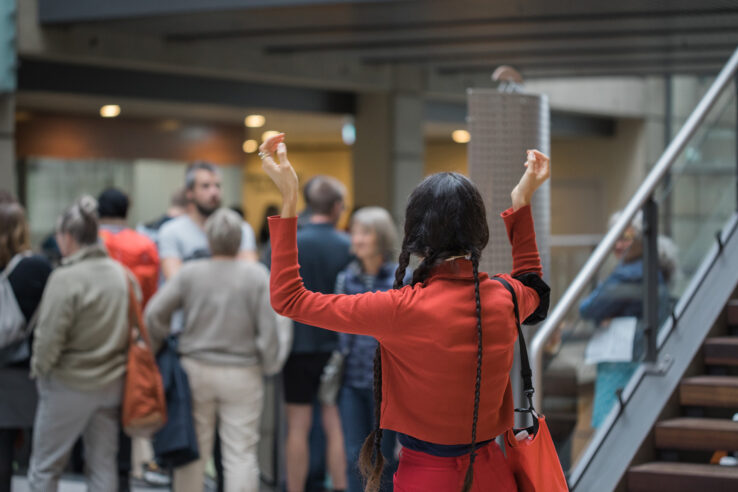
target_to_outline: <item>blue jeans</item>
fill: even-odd
[[[363,492],[362,482],[358,467],[358,457],[364,441],[374,428],[374,405],[373,390],[369,388],[356,388],[344,385],[340,392],[338,402],[345,442],[347,459],[348,492]],[[386,459],[380,492],[392,491],[392,477],[397,468],[397,463],[394,452],[397,440],[396,432],[384,430],[383,434],[382,447],[382,453]]]

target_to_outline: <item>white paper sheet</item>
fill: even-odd
[[[621,317],[617,318],[613,318],[608,325],[598,328],[586,347],[585,358],[585,364],[595,364],[601,362],[628,362],[632,361],[633,353],[633,342],[636,330],[638,320],[634,317]]]

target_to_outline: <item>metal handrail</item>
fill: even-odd
[[[597,247],[557,304],[545,322],[537,332],[530,345],[533,368],[534,386],[536,390],[534,397],[534,404],[536,408],[542,409],[543,350],[546,343],[602,265],[608,257],[616,242],[626,229],[637,213],[654,193],[658,185],[674,163],[711,109],[717,101],[720,94],[731,81],[738,68],[738,47],[675,137],[668,146],[651,171],[640,186],[615,223]]]

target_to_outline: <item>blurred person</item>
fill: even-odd
[[[245,221],[246,219],[246,213],[244,209],[241,205],[237,204],[233,204],[227,208],[237,213],[241,219]]]
[[[42,256],[31,254],[28,224],[23,207],[19,204],[0,196],[0,274],[9,284],[13,298],[0,297],[0,317],[20,316],[29,329],[33,329],[33,318],[41,299],[44,288],[51,271],[51,264]],[[29,432],[32,427],[38,399],[35,383],[30,379],[30,363],[32,334],[28,338],[0,348],[0,425],[0,492],[10,492],[13,467],[15,444],[20,434]]]
[[[317,446],[310,447],[310,437],[313,420],[314,403],[316,399],[322,373],[333,351],[338,348],[338,334],[317,327],[295,322],[293,345],[283,373],[287,421],[286,461],[287,473],[287,492],[305,491],[312,451],[316,452]],[[300,274],[310,289],[326,293],[333,293],[338,273],[350,262],[350,240],[335,228],[344,210],[345,187],[337,179],[327,176],[315,176],[306,186],[306,204],[310,211],[309,219],[300,229],[297,240],[300,246]],[[322,404],[320,408],[322,429],[325,436],[326,465],[331,478],[334,490],[344,490],[346,486],[346,463],[344,441],[338,408],[335,404]]]
[[[357,465],[361,447],[374,426],[373,361],[378,343],[374,337],[354,334],[340,333],[339,338],[339,349],[344,356],[344,378],[338,402],[345,440],[347,459],[348,492],[363,492],[359,470]],[[357,294],[365,292],[387,291],[393,288],[395,272],[398,266],[394,259],[396,243],[396,227],[388,211],[380,207],[365,207],[354,211],[350,224],[351,250],[357,258],[337,276],[335,294]],[[382,452],[389,462],[382,481],[382,490],[392,491],[392,475],[396,468],[395,450],[397,434],[386,430],[382,445]],[[409,273],[404,280],[409,280]]]
[[[642,323],[643,311],[644,263],[643,256],[643,214],[639,212],[615,244],[613,255],[618,262],[611,274],[601,283],[580,303],[579,312],[583,319],[593,321],[599,328],[606,328],[614,318],[632,317],[637,320],[636,329],[633,341],[633,353],[631,361],[614,362],[598,362],[591,424],[594,429],[599,427],[617,401],[616,391],[625,387],[637,368],[645,352],[644,328]],[[669,238],[661,237],[659,241],[659,321],[664,320],[670,311],[668,283],[677,273],[676,248]],[[610,219],[608,226],[613,227],[622,212],[617,212]]]
[[[40,304],[31,363],[32,376],[37,378],[39,402],[35,420],[31,461],[28,477],[30,490],[34,492],[55,492],[75,441],[82,435],[84,445],[88,488],[97,491],[111,491],[119,488],[116,460],[121,405],[129,337],[128,309],[131,278],[122,265],[108,257],[104,248],[98,240],[98,216],[96,199],[84,195],[62,213],[57,222],[57,241],[64,257],[62,265],[51,274]]]
[[[210,257],[210,253],[204,227],[205,222],[221,205],[221,175],[217,166],[206,162],[197,162],[188,168],[185,179],[185,186],[188,203],[186,213],[167,222],[160,229],[158,245],[162,271],[166,279],[172,278],[184,262],[194,259]],[[257,260],[255,237],[252,229],[247,223],[242,221],[242,240],[238,257],[247,260]]]
[[[210,163],[200,161],[189,166],[185,176],[185,192],[187,203],[186,213],[164,224],[159,231],[158,243],[162,274],[165,280],[172,278],[186,261],[207,258],[211,255],[204,227],[205,220],[221,207],[221,173],[217,166]],[[254,232],[249,224],[241,220],[242,237],[238,258],[247,261],[258,261]],[[218,477],[218,492],[222,491],[222,471],[219,438],[216,434],[214,458]],[[173,332],[178,332],[185,325],[179,313],[173,317]]]
[[[272,203],[268,205],[265,209],[261,228],[259,232],[258,239],[258,243],[260,248],[265,248],[269,241],[268,218],[271,216],[278,215],[279,211],[278,206]]]
[[[272,304],[276,311],[298,322],[308,323],[338,332],[374,336],[380,343],[375,355],[374,376],[375,428],[365,441],[359,458],[367,492],[380,490],[384,460],[381,451],[384,430],[395,430],[403,447],[394,481],[395,490],[432,491],[511,491],[518,489],[505,457],[493,439],[512,428],[515,419],[510,376],[518,331],[512,296],[503,284],[478,271],[478,262],[489,238],[485,204],[478,190],[470,180],[459,173],[440,173],[429,176],[414,189],[407,203],[404,235],[393,290],[349,295],[333,295],[307,290],[298,272],[299,247],[296,235],[297,176],[288,159],[283,133],[262,143],[263,167],[283,195],[282,216],[269,219],[273,248],[272,274],[270,282]],[[512,246],[513,274],[501,276],[516,294],[521,319],[533,324],[545,318],[549,290],[543,281],[530,204],[534,193],[550,176],[549,158],[534,149],[527,152],[526,170],[511,194],[512,207],[502,214]],[[412,254],[421,258],[421,264],[414,270],[411,285],[402,285]]]
[[[125,266],[136,278],[142,293],[142,309],[157,290],[159,278],[159,259],[156,244],[148,237],[128,227],[127,218],[130,203],[127,194],[115,188],[107,188],[98,197],[98,211],[100,219],[99,234],[110,257]],[[121,491],[129,489],[129,476],[132,471],[135,478],[141,478],[153,485],[164,485],[169,483],[169,477],[163,473],[152,459],[153,455],[150,440],[141,438],[132,439],[120,429],[118,461]],[[136,443],[135,446],[137,458],[132,460],[132,440]]]
[[[192,405],[200,457],[197,461],[174,470],[174,489],[178,492],[203,491],[205,467],[212,449],[217,417],[223,452],[224,484],[226,492],[257,492],[259,487],[259,471],[257,459],[257,448],[263,399],[263,376],[265,367],[273,367],[278,350],[277,325],[280,321],[269,303],[268,270],[261,263],[238,261],[238,257],[242,240],[241,217],[231,210],[219,209],[204,223],[212,258],[188,262],[171,278],[153,298],[146,310],[145,317],[154,347],[159,346],[170,332],[172,314],[180,308],[184,311],[186,324],[179,336],[178,349],[183,367],[188,376],[192,394]]]
[[[186,213],[188,202],[185,189],[181,188],[172,193],[167,211],[160,217],[146,224],[140,224],[137,228],[138,232],[144,234],[157,244],[158,242],[158,235],[162,226],[169,221]]]
[[[142,306],[143,308],[157,289],[159,269],[159,258],[156,244],[146,236],[137,232],[128,226],[127,219],[129,204],[129,197],[120,190],[113,188],[108,188],[101,193],[98,198],[98,208],[100,220],[100,235],[110,257],[118,261],[129,269],[135,276],[141,289],[143,298]]]

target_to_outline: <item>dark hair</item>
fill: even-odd
[[[185,176],[185,190],[193,190],[195,186],[196,180],[196,172],[199,170],[203,170],[209,172],[213,174],[220,175],[220,171],[218,167],[211,163],[203,161],[197,161],[190,165],[187,170]]]
[[[0,202],[0,269],[5,268],[12,258],[17,254],[31,249],[29,229],[24,208],[17,202]]]
[[[129,197],[123,192],[115,188],[108,188],[101,193],[98,198],[98,213],[101,218],[116,218],[125,219],[127,216],[129,205]]]
[[[466,177],[457,173],[438,173],[428,177],[417,186],[409,198],[405,216],[404,237],[395,275],[395,288],[401,288],[412,253],[421,257],[422,261],[413,274],[411,285],[424,281],[434,266],[452,256],[468,255],[473,265],[477,322],[477,364],[474,405],[471,434],[470,460],[462,491],[469,492],[473,479],[473,465],[476,456],[475,447],[481,383],[482,355],[482,322],[478,266],[482,250],[486,247],[489,237],[485,206],[482,197],[475,185]],[[384,459],[381,453],[382,430],[380,426],[382,387],[381,352],[379,346],[375,354],[374,365],[375,428],[365,441],[360,454],[359,467],[366,481],[365,491],[372,492],[379,490]]]
[[[336,203],[343,201],[346,193],[345,186],[339,181],[331,176],[319,175],[311,179],[305,186],[304,193],[307,204],[313,214],[328,215],[332,213]]]

